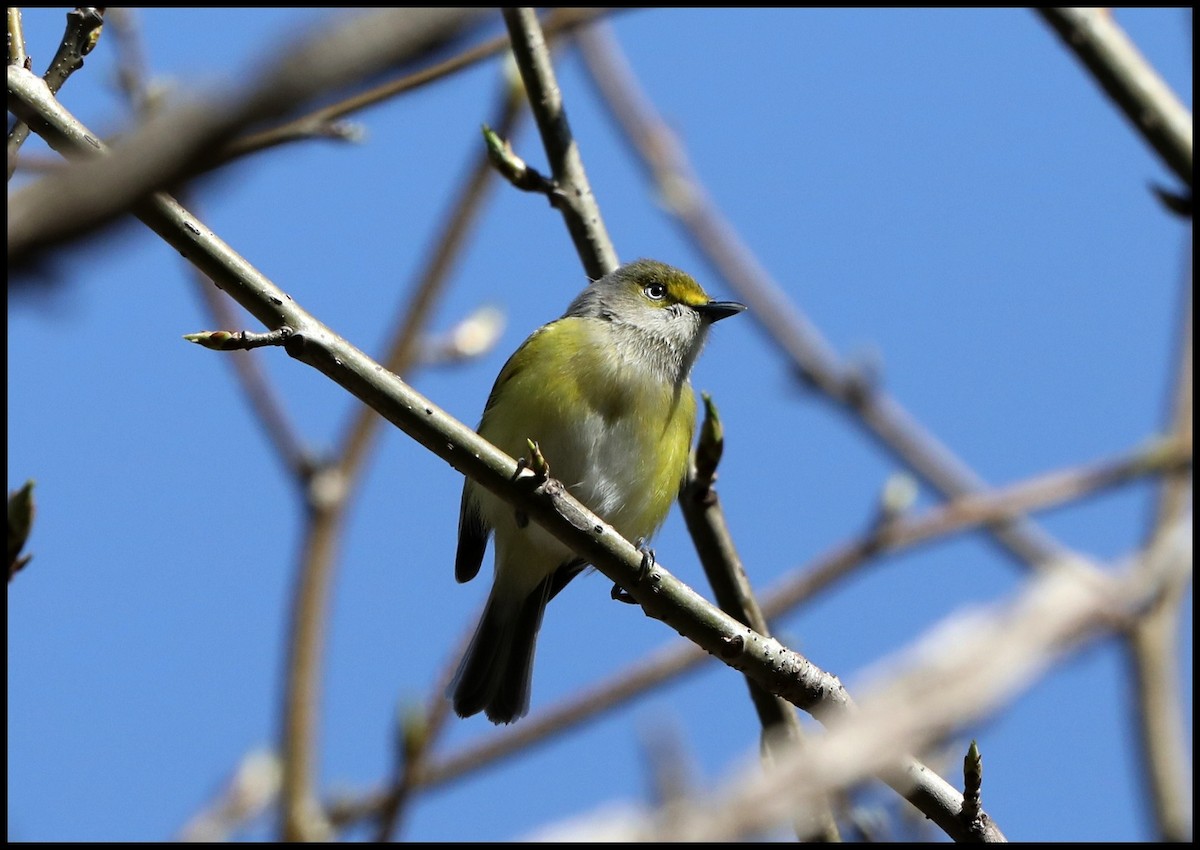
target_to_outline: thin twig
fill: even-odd
[[[281,125],[234,140],[220,150],[206,167],[217,167],[235,159],[282,144],[317,137],[327,138],[341,119],[397,96],[445,78],[488,58],[504,53],[511,46],[508,37],[501,35],[465,50],[457,55],[426,68],[321,108]],[[567,9],[554,9],[544,22],[547,35],[568,32],[593,20],[622,10],[601,8]]]
[[[584,169],[578,145],[571,133],[548,49],[534,10],[524,7],[515,9],[504,8],[504,19],[509,31],[513,51],[547,155],[553,177],[561,196],[560,211],[589,278],[596,280],[618,267],[617,255],[606,229]]]

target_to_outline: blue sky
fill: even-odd
[[[999,485],[1125,453],[1158,432],[1165,422],[1190,228],[1164,213],[1147,188],[1174,181],[1039,18],[1027,10],[631,10],[611,23],[648,95],[684,141],[699,177],[756,256],[844,358],[879,364],[886,389],[987,481]],[[288,608],[301,526],[298,498],[221,356],[181,339],[210,325],[178,255],[142,226],[129,222],[114,239],[62,260],[50,292],[8,299],[8,488],[36,478],[39,509],[29,568],[10,585],[8,609],[8,836],[15,840],[158,840],[175,834],[244,754],[276,740]],[[356,116],[367,133],[362,144],[301,143],[241,162],[199,185],[187,203],[206,223],[313,314],[362,349],[378,355],[495,108],[501,65],[494,60]],[[391,723],[398,705],[424,700],[486,595],[488,578],[456,586],[452,566],[461,476],[395,429],[387,428],[348,521],[332,604],[322,707],[321,787],[328,792],[373,789],[391,770]],[[721,323],[693,374],[719,405],[728,435],[719,492],[752,582],[762,589],[862,530],[896,461],[829,403],[802,389],[752,316]],[[671,729],[694,761],[697,787],[717,780],[756,751],[758,729],[740,677],[717,662],[594,723],[413,802],[405,837],[415,840],[514,839],[548,822],[648,793],[645,739]],[[1103,641],[1071,659],[955,741],[979,740],[985,760],[984,804],[1012,840],[1144,840],[1155,836],[1140,794],[1128,670],[1119,644]],[[956,611],[1016,594],[1027,575],[983,537],[971,536],[879,561],[775,625],[781,637],[853,688],[866,669]],[[533,328],[559,315],[585,280],[561,221],[544,200],[497,184],[432,323],[443,332],[485,304],[504,310],[507,324],[497,348],[474,362],[418,372],[416,388],[472,425],[505,358]],[[664,212],[571,54],[558,67],[569,117],[607,225],[622,259],[651,256],[692,271],[715,298],[734,294]],[[292,34],[326,18],[324,11],[188,9],[140,10],[148,64],[161,84],[233,86]],[[679,638],[671,630],[609,600],[609,582],[596,574],[576,582],[551,605],[543,629],[532,694],[534,712]],[[1056,538],[1105,564],[1134,553],[1144,536],[1153,488],[1143,483],[1038,517]],[[261,361],[310,448],[330,451],[355,403],[340,388],[274,349]],[[1131,8],[1116,17],[1181,98],[1191,106],[1190,12]],[[60,97],[95,132],[117,132],[129,116],[115,88],[112,45],[103,40]],[[707,592],[677,510],[654,542],[658,557],[676,576]],[[40,71],[61,37],[63,10],[26,10],[27,45]],[[451,724],[441,753],[493,733],[479,717]],[[1185,610],[1180,672],[1191,718],[1191,603]],[[514,140],[518,152],[540,168],[542,149],[528,121]]]

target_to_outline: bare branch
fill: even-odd
[[[1109,10],[1097,8],[1038,8],[1038,12],[1057,33],[1147,142],[1187,187],[1193,186],[1193,126],[1192,115],[1157,72],[1146,60],[1115,21]]]
[[[577,143],[572,136],[549,54],[537,17],[531,8],[504,9],[505,21],[509,31],[515,58],[522,77],[547,155],[553,177],[563,203],[558,205],[589,279],[596,280],[618,267],[617,255],[609,237],[586,175]]]
[[[138,217],[191,260],[269,328],[291,327],[294,332],[286,346],[287,353],[331,378],[451,465],[510,501],[624,589],[651,618],[661,620],[731,666],[749,672],[760,685],[819,717],[843,712],[849,701],[839,681],[800,655],[730,618],[657,564],[646,575],[640,551],[570,495],[556,479],[541,480],[418,393],[312,317],[170,197],[159,192],[138,210]],[[320,836],[328,825],[311,795],[310,780],[292,784],[296,777],[313,777],[312,764],[301,762],[295,773],[284,770],[285,830],[290,837]],[[293,646],[292,669],[314,669],[315,659],[304,655],[322,644],[323,610],[315,610],[324,599],[328,572],[303,575],[295,616],[311,620],[315,638]],[[28,116],[48,115],[42,122],[57,144],[81,146],[67,130],[91,137],[53,98],[43,100],[10,69],[10,86],[26,93]],[[315,529],[305,549],[332,542],[336,535]],[[299,728],[311,728],[312,719],[306,713],[294,721]],[[304,712],[313,710],[309,701],[299,700]]]

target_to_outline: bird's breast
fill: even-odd
[[[664,381],[661,373],[627,351],[618,350],[603,328],[590,327],[590,321],[565,319],[545,327],[527,342],[518,368],[503,379],[503,394],[488,410],[479,433],[515,457],[528,456],[527,440],[535,440],[550,466],[550,474],[564,483],[573,495],[630,539],[649,536],[667,515],[686,469],[695,416],[695,401],[689,384]]]

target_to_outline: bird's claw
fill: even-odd
[[[641,562],[634,584],[639,585],[647,579],[656,562],[656,557],[654,551],[644,545],[644,540],[639,539],[637,546],[642,555]],[[611,592],[611,599],[629,604],[637,604],[637,600],[623,588],[615,582]]]

